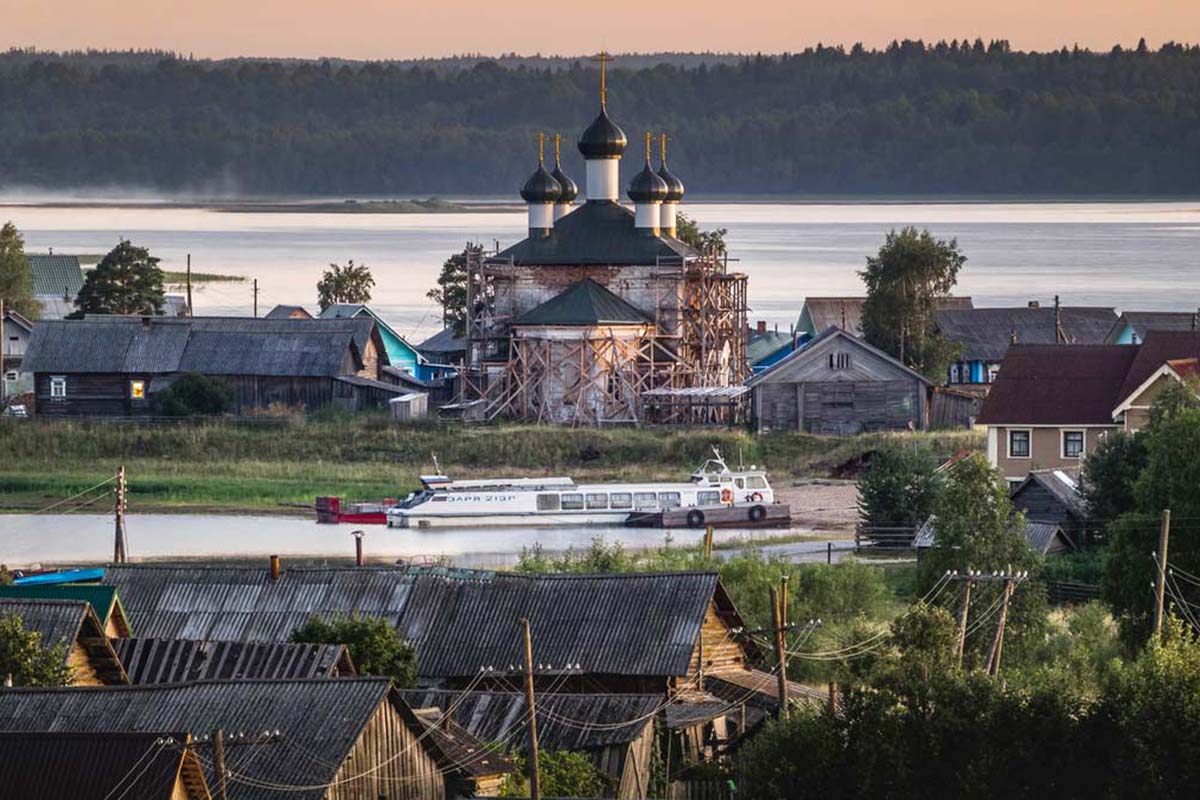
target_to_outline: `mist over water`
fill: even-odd
[[[977,305],[1017,305],[1036,299],[1048,304],[1057,293],[1066,304],[1149,310],[1194,309],[1200,305],[1200,202],[858,203],[746,203],[687,203],[683,208],[705,228],[726,227],[734,269],[748,273],[752,317],[785,328],[796,320],[805,295],[861,295],[860,271],[867,255],[876,252],[887,230],[909,224],[926,227],[939,237],[956,238],[968,258],[955,293],[974,296]],[[258,277],[260,315],[278,303],[316,306],[315,283],[330,262],[367,263],[377,279],[372,305],[403,334],[419,341],[440,329],[440,310],[426,298],[445,258],[469,240],[510,245],[526,235],[523,212],[407,214],[222,212],[214,209],[153,204],[160,197],[146,194],[96,198],[108,205],[51,207],[28,204],[58,199],[5,192],[0,198],[0,220],[12,220],[23,232],[29,252],[103,254],[122,237],[149,248],[167,269],[182,269],[190,252],[193,271]],[[201,285],[193,291],[197,314],[250,314],[253,303],[249,281]]]

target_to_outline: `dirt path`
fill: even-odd
[[[835,481],[808,481],[795,485],[774,487],[777,499],[791,506],[793,526],[808,527],[824,532],[852,535],[857,517],[858,493],[856,483]]]

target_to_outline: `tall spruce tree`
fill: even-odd
[[[75,303],[82,314],[161,315],[164,308],[163,271],[158,267],[159,259],[151,255],[146,248],[136,246],[124,239],[105,256],[95,269],[87,273]]]

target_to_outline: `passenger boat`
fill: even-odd
[[[732,471],[714,450],[715,458],[707,460],[685,483],[634,483],[578,484],[569,477],[466,480],[453,480],[443,475],[421,476],[422,488],[387,512],[388,527],[414,527],[623,525],[631,515],[691,508],[684,519],[693,527],[704,526],[704,508],[745,506],[748,520],[759,521],[767,516],[767,506],[775,501],[765,471],[754,466]]]

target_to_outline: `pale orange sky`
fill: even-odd
[[[1154,48],[1164,41],[1200,42],[1200,0],[1000,0],[984,3],[965,0],[692,0],[680,2],[614,0],[529,2],[493,0],[157,0],[5,0],[0,45],[59,50],[89,48],[160,48],[203,57],[258,56],[401,58],[458,54],[469,52],[578,55],[605,48],[614,51],[794,51],[819,42],[881,46],[894,38],[1007,38],[1016,49],[1042,50],[1075,44],[1105,51],[1117,42],[1130,47],[1143,35]]]

